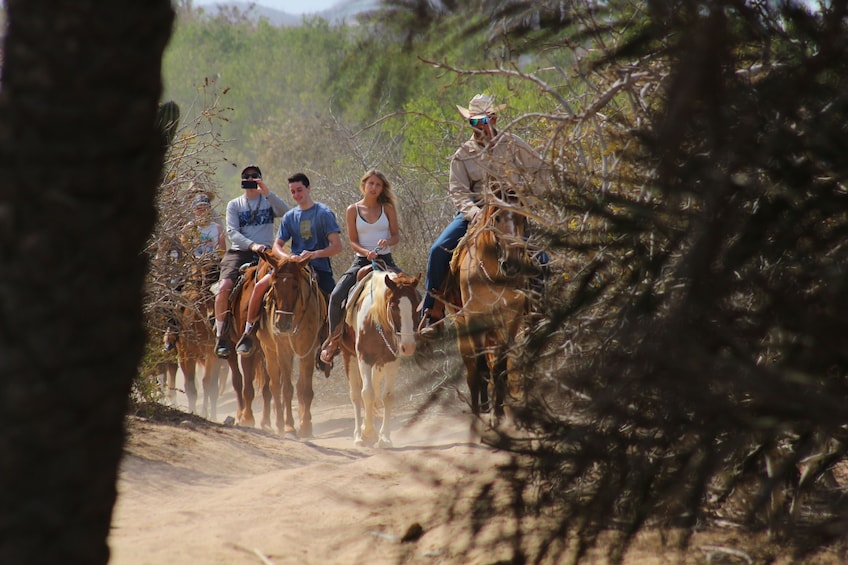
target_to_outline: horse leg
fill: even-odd
[[[505,414],[505,394],[507,374],[507,364],[505,352],[498,354],[490,354],[488,362],[490,377],[489,388],[492,405],[492,415],[491,424],[493,428],[498,427],[502,421]]]
[[[219,365],[219,370],[218,375],[219,379],[218,386],[218,395],[222,396],[226,393],[227,389],[228,382],[228,378],[227,370],[223,361],[223,359]]]
[[[283,354],[279,364],[278,376],[281,386],[277,388],[277,393],[274,397],[277,414],[277,428],[280,434],[292,439],[297,439],[297,431],[295,427],[292,409],[292,402],[294,394],[294,388],[292,380],[293,375],[294,353],[287,347],[287,351]],[[282,398],[281,400],[279,392],[281,388]]]
[[[466,381],[469,390],[472,414],[477,417],[481,411],[481,406],[480,401],[482,392],[481,389],[479,359],[476,353],[473,337],[469,333],[468,325],[461,319],[457,319],[457,336],[458,348],[464,365],[466,370]]]
[[[362,433],[362,439],[368,445],[373,445],[376,441],[376,432],[374,423],[375,401],[376,397],[373,380],[373,366],[361,360],[359,362],[359,369],[362,380],[362,385],[361,394],[364,405],[364,419]]]
[[[267,361],[263,353],[258,346],[255,351],[249,358],[254,368],[255,380],[255,386],[259,388],[262,398],[262,409],[260,421],[260,428],[268,431],[272,430],[271,420],[272,386],[280,386],[273,381],[268,369]],[[255,397],[255,389],[251,388],[251,403]]]
[[[523,378],[516,365],[515,355],[510,353],[508,356],[506,364],[506,386],[504,410],[506,418],[511,422],[515,422],[513,406],[519,409],[524,405],[525,393]]]
[[[218,385],[218,375],[220,367],[219,361],[213,352],[209,352],[205,357],[203,361],[204,373],[202,381],[204,395],[202,413],[203,417],[211,419],[213,421],[217,421]]]
[[[383,407],[382,421],[377,444],[377,448],[387,448],[392,447],[392,442],[390,437],[391,431],[391,417],[393,401],[393,394],[395,377],[399,367],[400,361],[396,360],[385,365],[376,371],[375,382],[375,390],[382,401]]]
[[[284,405],[289,405],[292,394],[291,375],[291,360],[287,351],[283,352],[275,348],[280,346],[279,341],[269,347],[264,335],[260,331],[260,342],[265,353],[265,360],[273,406],[276,416],[276,427],[278,434],[283,435],[290,433],[295,436],[293,421],[292,419],[290,427],[286,427],[286,420],[291,419],[291,415],[284,412]],[[270,429],[270,405],[268,410],[263,410],[263,429]],[[272,336],[268,339],[273,340],[277,339]],[[285,398],[289,399],[287,404]]]
[[[189,412],[193,414],[196,413],[197,397],[197,390],[195,380],[196,368],[197,360],[194,358],[186,358],[179,363],[184,376],[184,387],[187,398]]]
[[[243,357],[241,360],[243,379],[241,391],[242,401],[242,410],[239,424],[248,427],[255,427],[255,418],[253,412],[253,400],[255,395],[254,388],[254,382],[258,374],[255,355],[249,357]]]
[[[259,382],[261,383],[261,390],[263,405],[263,418],[269,430],[270,428],[270,419],[272,396],[270,385],[270,378],[268,374],[266,365],[263,359],[263,361],[257,363],[257,370],[260,376]]]
[[[355,355],[343,348],[343,364],[345,372],[347,376],[349,387],[349,394],[354,411],[354,445],[360,447],[365,445],[362,436],[362,427],[363,423],[362,410],[363,399],[362,398],[362,379],[360,374],[358,361]]]
[[[315,354],[317,350],[311,350],[306,357],[298,358],[299,371],[299,375],[297,383],[297,391],[299,422],[299,437],[304,438],[309,438],[313,437],[313,431],[311,411],[311,406],[314,396],[313,384],[314,362]]]
[[[476,372],[477,390],[479,397],[479,401],[480,411],[477,413],[489,413],[492,409],[492,402],[494,399],[490,392],[492,382],[491,373],[485,355],[481,353],[475,356],[476,366]]]
[[[169,404],[173,406],[176,404],[176,375],[178,366],[177,363],[170,361],[165,361],[160,364],[159,368],[161,381],[161,385],[165,390],[165,395]]]
[[[236,422],[240,425],[242,425],[242,419],[244,411],[244,401],[242,389],[243,385],[243,377],[238,364],[238,358],[234,355],[230,355],[226,360],[229,367],[232,379],[232,385],[236,399],[237,407]]]

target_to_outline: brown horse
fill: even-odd
[[[313,437],[311,404],[314,395],[312,383],[316,353],[322,341],[321,333],[326,323],[327,311],[326,300],[313,276],[308,260],[295,257],[281,259],[269,252],[261,252],[262,262],[273,269],[272,281],[266,296],[265,305],[257,335],[260,345],[265,357],[270,389],[277,417],[276,426],[279,433],[291,437]],[[295,429],[292,408],[294,388],[292,375],[296,359],[298,367],[297,391],[299,422],[299,434]]]
[[[481,210],[456,249],[451,262],[451,272],[459,288],[460,306],[456,313],[457,342],[465,366],[473,413],[478,416],[481,411],[488,411],[492,402],[492,424],[497,425],[504,414],[509,417],[509,405],[519,399],[521,393],[520,378],[515,374],[512,348],[524,317],[527,305],[527,287],[532,270],[525,238],[526,218],[522,215],[514,197],[501,199],[499,193],[487,193]]]
[[[253,403],[255,396],[255,388],[257,384],[263,391],[263,408],[260,424],[261,429],[270,429],[270,405],[271,397],[269,388],[264,356],[259,348],[255,348],[253,354],[246,356],[237,356],[234,352],[226,359],[232,375],[232,383],[237,403],[237,412],[236,421],[239,426],[255,427],[255,419],[253,411]],[[239,282],[231,293],[230,302],[231,313],[229,327],[229,337],[234,342],[240,337],[247,318],[248,303],[257,279],[264,273],[258,264],[245,269]]]
[[[175,345],[179,367],[183,373],[185,381],[184,387],[188,402],[188,408],[191,413],[196,413],[198,392],[195,381],[197,364],[203,367],[202,387],[203,397],[201,416],[216,421],[219,390],[219,375],[224,366],[214,354],[215,334],[212,321],[214,310],[214,296],[209,289],[207,274],[211,265],[200,262],[191,266],[189,275],[180,293],[180,297],[183,304],[176,313],[177,329],[168,331],[165,338],[166,342]],[[168,397],[173,401],[175,394],[175,374],[167,372]]]
[[[394,383],[402,358],[414,354],[416,348],[415,331],[418,325],[417,303],[421,300],[417,288],[420,277],[413,278],[405,274],[376,271],[366,276],[352,292],[347,304],[342,344],[343,364],[349,383],[350,398],[354,409],[354,444],[358,446],[375,444],[379,447],[391,447],[390,424]],[[384,406],[379,437],[374,426],[375,406],[380,403]]]

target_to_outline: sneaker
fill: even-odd
[[[243,334],[236,346],[236,351],[238,355],[244,356],[249,355],[253,352],[254,344],[252,337],[248,334]]]
[[[320,355],[320,360],[325,363],[332,365],[337,350],[334,348],[327,347],[329,348],[322,349]]]
[[[315,361],[315,368],[324,373],[325,378],[329,378],[331,374],[331,370],[333,366],[332,362],[326,363],[328,362],[323,361],[323,351],[320,350],[316,352]]]
[[[228,340],[224,338],[218,338],[215,351],[216,355],[220,358],[226,358],[230,356],[232,352],[230,344]]]

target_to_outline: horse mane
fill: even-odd
[[[365,289],[360,296],[360,303],[365,292],[373,293],[373,300],[371,314],[375,322],[385,327],[390,325],[390,321],[387,316],[388,308],[388,294],[385,279],[386,273],[398,287],[408,286],[417,286],[418,280],[405,273],[375,271],[371,273],[369,285],[374,285],[369,289]]]
[[[493,214],[499,209],[491,204],[487,204],[481,210],[478,217],[469,227],[466,233],[459,241],[451,259],[450,266],[450,270],[454,272],[458,271],[465,257],[470,251],[472,241],[478,250],[476,255],[481,255],[494,249],[497,244],[497,240],[494,230],[489,229]]]

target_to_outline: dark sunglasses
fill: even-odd
[[[246,180],[249,179],[260,179],[261,175],[257,173],[247,173],[241,176],[241,178]]]
[[[472,127],[475,127],[479,125],[487,125],[489,122],[489,117],[484,117],[480,118],[473,118],[469,119],[469,122]]]

